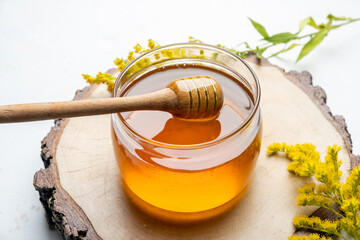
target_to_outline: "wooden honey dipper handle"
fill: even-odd
[[[157,92],[139,96],[119,98],[112,98],[94,99],[73,101],[41,103],[21,104],[4,106],[0,106],[0,123],[21,122],[42,120],[51,119],[74,117],[105,114],[135,110],[155,110],[160,105],[170,105],[176,100],[176,94],[171,89],[164,89]]]
[[[140,110],[156,110],[167,111],[180,118],[192,119],[203,118],[210,118],[216,116],[222,107],[223,101],[223,96],[221,88],[218,82],[214,79],[208,76],[198,76],[179,79],[170,83],[167,88],[151,93],[137,96],[113,98],[96,99],[60,102],[21,104],[14,105],[0,106],[0,123],[21,122],[42,120],[104,114]]]

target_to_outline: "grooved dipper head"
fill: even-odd
[[[209,76],[195,76],[178,79],[172,82],[167,87],[175,92],[178,98],[178,103],[176,108],[171,113],[175,116],[180,118],[189,119],[208,119],[216,117],[219,113],[224,101],[222,89],[219,83],[213,78]]]

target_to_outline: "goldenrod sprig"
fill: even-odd
[[[116,78],[110,74],[108,73],[104,73],[100,72],[95,76],[97,77],[93,77],[87,74],[82,74],[83,77],[88,83],[93,84],[98,84],[102,83],[107,84],[108,90],[111,91],[113,90],[115,83]]]
[[[316,217],[300,216],[294,218],[293,223],[296,228],[302,228],[314,230],[337,236],[346,239],[340,232],[341,229],[346,232],[356,240],[360,240],[360,166],[352,170],[345,183],[340,183],[340,178],[342,174],[340,168],[342,161],[338,158],[338,154],[341,148],[336,145],[328,147],[324,161],[320,161],[320,155],[315,146],[311,144],[306,144],[288,145],[284,143],[275,143],[267,147],[267,151],[270,156],[282,151],[292,161],[289,165],[288,170],[298,176],[306,177],[313,176],[318,182],[309,183],[298,189],[297,205],[304,206],[319,206],[327,209],[333,212],[339,218],[332,221],[326,220],[322,220]],[[311,239],[323,239],[320,235],[315,234],[301,237],[295,236],[288,237],[291,240],[302,239],[306,240]],[[335,203],[339,205],[340,211],[333,207]]]
[[[338,236],[343,238],[346,239],[345,237],[340,234],[340,225],[338,221],[322,220],[318,217],[298,216],[293,219],[293,223],[295,227],[299,229],[302,228],[309,229],[326,233]]]
[[[255,53],[258,58],[262,58],[264,52],[273,47],[280,45],[284,45],[284,48],[266,57],[270,58],[290,50],[298,46],[304,45],[297,59],[297,62],[314,49],[327,35],[330,31],[338,28],[341,26],[360,20],[360,18],[354,19],[347,17],[336,17],[331,14],[327,15],[327,23],[317,24],[311,16],[301,21],[299,25],[299,30],[295,33],[286,32],[275,34],[270,36],[262,25],[249,18],[252,24],[258,32],[262,35],[264,44],[261,44],[253,48],[246,42],[238,43],[238,48],[242,47],[244,49],[240,50],[233,48],[229,48],[218,43],[218,46],[230,51],[239,56],[245,58],[251,54]],[[160,46],[158,43],[150,39],[148,42],[148,48],[144,48],[139,44],[135,45],[126,58],[116,58],[114,62],[120,72],[133,60],[139,55],[152,49]],[[82,74],[85,80],[90,83],[104,83],[108,85],[109,92],[113,90],[115,82],[115,78],[109,74],[100,72],[94,78],[86,74]],[[317,30],[312,33],[304,35],[299,35],[307,25]],[[302,44],[299,42],[294,43],[294,42],[305,38],[309,38],[309,40],[306,44]],[[201,41],[190,36],[189,38],[189,42],[201,43]],[[290,168],[297,168],[297,163],[295,163]],[[308,173],[299,171],[299,174],[310,174]],[[199,58],[203,57],[203,53],[200,52]],[[173,52],[169,52],[170,56]]]
[[[298,144],[294,146],[288,145],[284,143],[280,144],[281,143],[276,143],[269,145],[267,150],[268,154],[274,154],[278,152],[282,152],[286,153],[287,157],[293,161],[288,165],[288,170],[298,176],[307,177],[313,175],[315,172],[315,164],[319,161],[320,155],[316,150],[315,152],[316,147],[312,144],[304,144],[300,145]]]
[[[148,42],[148,48],[143,48],[140,44],[136,44],[133,48],[134,50],[130,51],[126,59],[122,58],[115,58],[114,63],[117,67],[117,68],[120,72],[132,61],[138,56],[143,53],[160,46],[158,43],[151,39],[149,39]],[[98,84],[103,83],[107,85],[109,91],[112,91],[114,88],[116,78],[110,74],[108,73],[104,73],[100,72],[95,76],[97,77],[93,77],[87,74],[82,74],[83,77],[88,83],[93,84]]]
[[[326,236],[321,236],[317,234],[311,234],[307,236],[299,236],[295,235],[288,237],[288,240],[332,240],[332,238],[324,237]]]

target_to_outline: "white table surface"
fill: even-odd
[[[19,0],[0,0],[0,105],[33,102],[71,100],[76,89],[82,88],[86,85],[80,74],[84,73],[95,74],[113,67],[113,61],[116,57],[127,56],[128,51],[138,42],[144,44],[151,38],[163,44],[187,41],[189,34],[207,43],[234,46],[244,40],[254,44],[260,37],[248,20],[248,16],[263,24],[270,34],[286,31],[297,32],[298,22],[308,16],[312,16],[318,21],[323,21],[328,13],[353,17],[360,17],[360,2],[356,0],[346,1],[312,0],[290,1],[286,0],[238,1],[197,1],[193,0],[173,1],[71,1],[39,0],[35,1]],[[44,217],[44,212],[32,183],[34,173],[43,166],[40,156],[40,142],[53,124],[53,120],[40,122],[9,124],[0,125],[0,239],[61,239],[55,231],[49,229]],[[297,64],[293,63],[300,49],[270,60],[287,70],[308,71],[312,74],[314,84],[319,85],[326,91],[329,105],[333,113],[345,116],[353,141],[355,154],[360,154],[360,112],[359,99],[360,79],[359,75],[360,33],[360,21],[333,31],[314,51]]]

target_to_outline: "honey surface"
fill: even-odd
[[[139,142],[138,146],[132,149],[124,143],[119,143],[114,133],[115,151],[118,163],[122,173],[122,177],[126,192],[137,206],[147,212],[161,219],[173,221],[199,220],[214,216],[233,206],[248,183],[260,148],[260,138],[258,134],[245,151],[237,153],[235,158],[229,159],[224,159],[224,163],[217,166],[211,166],[200,169],[192,169],[191,156],[177,157],[176,161],[181,161],[181,168],[174,168],[163,165],[158,160],[172,159],[175,154],[172,148],[162,148],[147,142]],[[206,143],[224,137],[238,128],[248,115],[254,105],[250,95],[228,75],[208,68],[192,67],[173,67],[149,74],[128,89],[125,95],[136,95],[157,90],[165,87],[171,80],[196,75],[210,75],[219,81],[225,94],[225,103],[218,117],[209,121],[188,121],[175,118],[169,113],[153,111],[140,111],[122,114],[124,121],[137,133],[151,141],[156,141],[157,143],[172,144],[174,149],[186,145]],[[213,149],[209,147],[207,153],[211,156]],[[230,151],[238,151],[236,148]],[[195,149],[193,154],[197,154]]]

